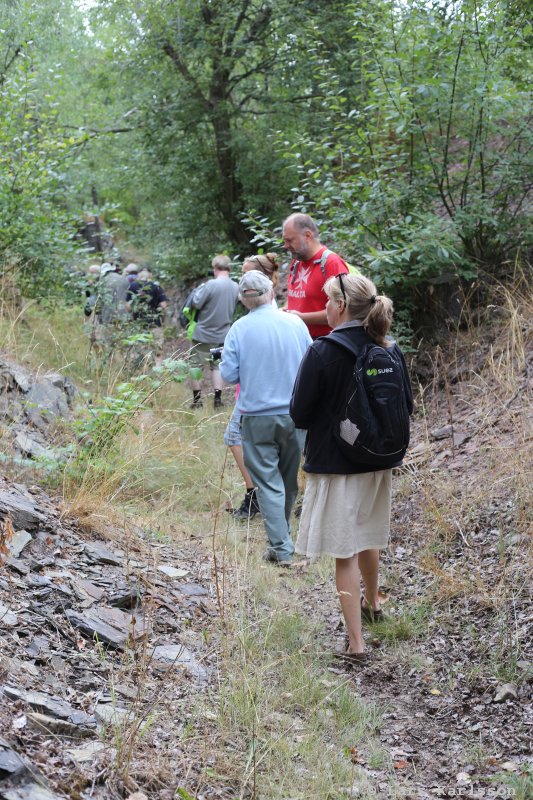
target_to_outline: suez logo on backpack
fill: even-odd
[[[340,333],[332,332],[325,338],[351,353],[355,359],[353,372],[342,407],[334,426],[334,434],[338,445],[346,458],[355,465],[366,465],[381,469],[400,465],[409,444],[410,424],[409,416],[412,410],[412,396],[409,380],[401,353],[397,347],[385,348],[373,343],[368,343],[359,348]]]
[[[382,368],[378,369],[374,368],[366,370],[366,375],[372,377],[376,376],[380,374],[393,373],[393,370],[394,371],[392,367],[388,368]]]

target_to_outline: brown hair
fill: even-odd
[[[245,258],[243,264],[243,268],[248,263],[253,264],[252,269],[257,269],[267,276],[272,282],[275,287],[279,279],[278,278],[279,263],[276,254],[272,253],[255,255]]]
[[[393,303],[387,296],[377,294],[376,286],[371,280],[361,275],[349,274],[344,274],[340,276],[335,276],[329,279],[324,286],[324,290],[328,297],[335,302],[342,301],[346,303],[349,319],[360,321],[366,329],[370,337],[381,346],[391,346],[391,342],[385,339],[391,328],[393,315]]]

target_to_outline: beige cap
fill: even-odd
[[[243,275],[239,282],[239,288],[240,294],[248,296],[261,296],[273,288],[273,283],[265,274],[258,270],[250,270]]]

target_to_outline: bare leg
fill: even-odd
[[[247,491],[254,488],[254,484],[244,464],[242,446],[240,445],[234,445],[229,447],[240,471],[245,483]]]
[[[369,549],[359,553],[358,558],[358,564],[365,588],[364,597],[364,606],[370,608],[374,611],[380,610],[380,605],[378,593],[379,549]]]
[[[190,384],[191,382],[191,387],[193,391],[197,391],[201,390],[201,381],[197,380],[191,379]]]
[[[224,389],[224,383],[218,368],[213,369],[211,374],[212,376],[212,381],[214,390],[217,391]]]
[[[365,647],[362,633],[361,620],[360,593],[360,576],[358,562],[358,556],[354,554],[351,558],[341,559],[336,559],[336,585],[339,596],[342,611],[346,625],[349,639],[348,652],[353,653],[364,653]]]

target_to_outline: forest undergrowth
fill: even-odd
[[[75,431],[65,422],[56,424],[57,441],[73,439],[78,443],[67,465],[44,475],[37,467],[32,477],[49,485],[60,498],[65,514],[79,521],[84,529],[106,535],[110,524],[147,531],[154,540],[171,541],[184,553],[193,546],[210,566],[217,618],[199,632],[214,662],[208,687],[190,696],[174,740],[153,760],[149,733],[129,738],[128,773],[143,791],[143,773],[151,770],[149,798],[330,798],[529,797],[533,779],[528,743],[531,720],[532,643],[531,568],[531,392],[533,388],[532,305],[527,281],[519,280],[512,289],[497,289],[479,327],[466,323],[443,345],[425,350],[435,378],[418,386],[411,450],[395,478],[391,547],[382,557],[381,588],[385,597],[386,619],[364,631],[373,659],[353,672],[338,666],[329,655],[343,637],[331,561],[298,562],[288,571],[261,562],[265,536],[260,522],[236,523],[226,509],[239,499],[243,487],[221,441],[232,397],[223,413],[189,411],[186,385],[168,379],[153,391],[146,384],[134,385],[136,394],[124,395],[112,419],[101,417],[99,454],[94,449],[95,415],[101,414],[103,397],[117,397],[117,387],[132,383],[119,356],[104,364],[90,354],[78,311],[27,306],[15,314],[5,313],[1,325],[5,348],[13,358],[37,370],[58,369],[75,379],[79,390]],[[164,703],[150,712],[164,719]],[[496,696],[505,686],[509,697],[500,702]],[[13,478],[25,477],[13,466]]]

